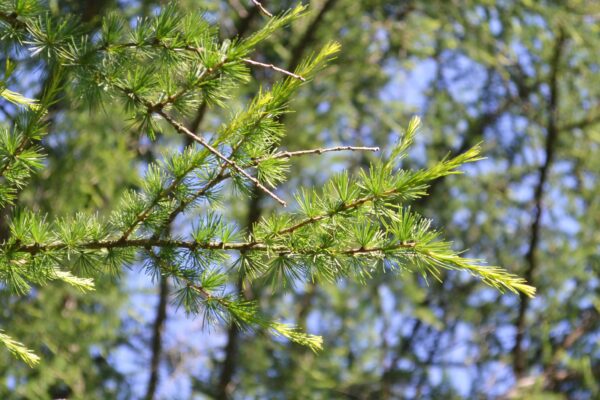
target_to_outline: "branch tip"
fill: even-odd
[[[251,59],[245,58],[241,59],[246,63],[252,65],[258,66],[270,69],[284,74],[304,82],[307,80],[305,78],[299,75],[284,69],[276,66],[273,64],[264,63],[256,61]]]
[[[273,17],[273,14],[268,11],[258,0],[252,0],[252,3],[265,15],[269,17]]]

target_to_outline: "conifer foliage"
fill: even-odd
[[[398,144],[390,149],[344,146],[289,152],[279,146],[285,133],[280,120],[296,90],[310,81],[340,49],[334,41],[290,71],[251,59],[253,50],[270,36],[307,12],[303,5],[273,17],[265,8],[264,27],[243,40],[219,41],[216,28],[201,14],[181,15],[175,2],[166,6],[153,17],[127,20],[115,14],[104,17],[100,32],[91,32],[73,16],[51,17],[39,0],[3,0],[0,4],[0,37],[6,54],[42,60],[53,73],[38,100],[10,91],[11,75],[18,65],[8,62],[0,86],[3,101],[14,103],[19,113],[11,127],[5,120],[0,130],[0,207],[8,210],[10,233],[0,245],[0,278],[4,287],[23,297],[35,287],[61,280],[84,291],[94,290],[93,277],[102,274],[118,274],[123,265],[142,265],[147,274],[170,277],[177,287],[172,300],[190,313],[201,315],[207,323],[233,322],[244,328],[260,328],[316,350],[323,346],[320,338],[264,316],[256,305],[231,289],[231,276],[241,274],[246,285],[256,281],[269,281],[275,289],[285,289],[300,281],[336,281],[342,278],[364,280],[377,271],[393,272],[408,271],[441,280],[446,269],[466,271],[499,290],[534,295],[534,289],[523,280],[500,268],[482,265],[480,260],[463,258],[427,220],[412,212],[409,202],[426,195],[430,181],[459,172],[459,166],[479,159],[479,147],[435,163],[430,168],[414,171],[402,169],[402,161],[418,130],[419,118],[412,119]],[[138,131],[153,140],[163,135],[183,135],[191,145],[171,152],[146,168],[140,190],[127,192],[109,219],[83,214],[53,221],[19,204],[19,192],[44,165],[43,137],[48,127],[48,108],[66,98],[83,111],[101,112],[106,102],[120,102]],[[296,157],[307,157],[335,151],[379,151],[382,157],[354,177],[340,172],[319,189],[299,188],[296,194],[277,192],[277,185],[285,180],[289,162]],[[278,211],[262,219],[249,233],[225,218],[221,210],[225,201],[247,198],[255,187],[281,205]],[[269,68],[282,76],[271,88],[262,88],[244,109],[236,110],[228,105],[234,89],[250,80],[250,68]],[[211,135],[191,131],[184,121],[203,102],[227,111],[231,116]],[[32,366],[40,359],[10,335],[9,325],[0,340],[11,352]],[[171,234],[171,223],[184,215],[193,222],[189,231]],[[297,200],[286,208],[289,197]]]

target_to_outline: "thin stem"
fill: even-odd
[[[275,71],[280,72],[284,74],[300,80],[304,82],[307,80],[303,77],[299,75],[284,69],[276,66],[273,64],[264,63],[256,61],[251,59],[245,58],[241,59],[246,63],[251,65],[258,66],[274,70]]]
[[[269,17],[273,17],[273,14],[268,11],[258,0],[252,0],[253,4],[264,14]]]
[[[305,150],[293,151],[285,151],[272,154],[272,155],[257,159],[256,161],[262,161],[267,159],[284,158],[290,158],[300,156],[316,154],[318,155],[330,152],[349,151],[364,151],[377,152],[381,148],[377,147],[351,146],[338,146],[334,147],[326,148],[321,148]]]

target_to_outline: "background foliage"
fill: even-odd
[[[0,327],[37,350],[44,362],[33,369],[15,361],[8,352],[0,352],[4,398],[192,398],[501,398],[595,398],[599,393],[599,224],[598,179],[599,124],[598,101],[599,7],[594,1],[384,1],[314,0],[310,5],[311,13],[283,29],[254,51],[252,59],[295,70],[305,58],[334,38],[342,44],[336,59],[293,96],[292,111],[277,118],[289,131],[281,144],[290,151],[336,144],[392,147],[413,114],[420,114],[424,126],[403,166],[417,168],[430,166],[449,152],[462,153],[482,140],[486,159],[463,167],[467,176],[448,176],[432,182],[431,195],[417,199],[412,208],[430,219],[472,257],[483,258],[525,278],[537,288],[536,299],[498,293],[462,272],[444,273],[443,284],[416,274],[374,274],[365,284],[348,279],[334,285],[321,280],[273,292],[268,284],[249,287],[234,281],[243,297],[256,300],[264,311],[323,336],[324,350],[317,354],[292,342],[275,340],[261,330],[240,331],[235,324],[204,329],[200,319],[188,319],[165,299],[179,289],[173,279],[148,280],[136,269],[121,272],[122,279],[96,279],[96,291],[84,294],[64,284],[37,289],[25,298],[3,289]],[[189,144],[180,136],[164,135],[154,142],[138,138],[139,125],[131,124],[121,104],[104,103],[104,111],[83,112],[65,100],[49,105],[50,127],[41,144],[47,157],[43,169],[19,196],[19,201],[54,218],[85,210],[107,216],[127,189],[140,187],[138,174],[163,151]],[[251,2],[182,0],[177,3],[189,13],[204,10],[221,39],[250,36],[269,20]],[[294,159],[281,193],[292,193],[301,185],[321,187],[337,170],[358,171],[379,156],[363,152]],[[75,13],[95,32],[101,31],[101,18],[113,11],[124,18],[155,14],[161,2],[73,1],[52,0],[47,3],[54,16]],[[9,89],[37,99],[54,72],[54,64],[3,49],[2,58],[18,60],[19,69],[6,83]],[[257,190],[253,199],[225,210],[243,227],[249,227],[279,206]],[[197,101],[186,121],[194,132],[215,133],[229,115],[214,104]],[[232,108],[244,106],[260,87],[282,80],[272,69],[251,68],[252,78],[226,100]],[[273,13],[294,7],[295,3],[284,1],[262,2]],[[13,121],[16,108],[2,102],[3,121]],[[187,232],[188,220],[175,220],[173,232]]]

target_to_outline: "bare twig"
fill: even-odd
[[[258,0],[252,0],[252,3],[264,14],[270,17],[273,17],[273,14],[268,11]]]
[[[251,65],[258,66],[271,69],[275,71],[280,72],[284,74],[300,80],[303,82],[307,80],[303,77],[299,75],[274,65],[260,62],[251,59],[245,58],[241,59],[246,63]]]
[[[289,151],[279,152],[274,154],[267,158],[288,158],[307,155],[316,154],[320,155],[321,154],[330,152],[349,151],[365,151],[376,152],[381,149],[378,147],[352,146],[335,146],[337,147],[323,148],[312,149],[306,150],[302,150],[290,152]]]

